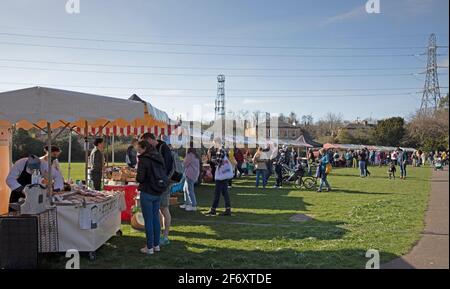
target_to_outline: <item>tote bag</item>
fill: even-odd
[[[216,180],[225,180],[232,179],[234,176],[234,171],[232,166],[230,162],[227,157],[225,157],[222,163],[222,165],[216,168],[215,177]]]

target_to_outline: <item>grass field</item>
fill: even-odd
[[[371,168],[372,176],[365,179],[359,179],[357,169],[335,169],[329,178],[334,191],[327,193],[319,193],[286,188],[280,189],[254,189],[254,179],[250,177],[236,180],[231,191],[231,198],[233,209],[233,217],[207,217],[203,215],[209,208],[213,195],[213,186],[208,184],[197,189],[200,212],[188,213],[177,208],[172,207],[173,221],[170,245],[163,248],[161,253],[148,257],[140,254],[139,249],[145,245],[144,233],[133,230],[127,223],[122,226],[123,236],[113,238],[97,252],[97,260],[92,262],[82,258],[81,268],[364,268],[367,261],[365,254],[368,249],[379,249],[381,261],[385,262],[408,252],[418,239],[423,228],[423,219],[430,187],[429,181],[432,171],[428,168],[409,168],[409,178],[405,181],[387,179],[386,168]],[[65,260],[64,255],[49,255],[44,258],[42,266],[46,268],[64,268]],[[294,223],[288,220],[293,214],[302,213],[311,216],[313,220],[303,223]],[[74,164],[73,175],[82,178],[83,172],[83,164]]]

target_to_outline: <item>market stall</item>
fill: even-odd
[[[9,168],[11,164],[11,142],[10,127],[27,129],[36,128],[43,132],[47,135],[47,145],[51,147],[53,140],[65,129],[82,128],[84,133],[86,161],[88,154],[88,127],[116,127],[123,128],[130,125],[143,124],[147,123],[146,108],[139,102],[71,91],[40,87],[30,88],[0,93],[0,116],[1,132],[9,132],[8,136],[2,138],[0,154],[0,168]],[[25,201],[28,205],[19,211],[25,213],[48,214],[55,211],[56,230],[40,230],[40,238],[49,238],[42,233],[57,235],[58,246],[53,246],[50,251],[63,251],[68,248],[91,252],[95,250],[120,230],[120,212],[124,207],[123,194],[118,192],[101,192],[91,191],[84,187],[71,187],[69,191],[55,194],[52,187],[52,162],[50,154],[48,162],[48,170],[45,176],[46,180],[43,184],[47,184],[44,193],[36,192],[26,196]],[[9,191],[5,184],[4,177],[0,181],[0,201],[9,203]],[[0,214],[4,215],[8,214],[8,207],[1,206]],[[37,184],[24,187],[36,189]],[[85,175],[87,180],[87,163],[85,169]],[[54,129],[59,129],[59,133],[55,134]],[[37,193],[40,197],[35,199]]]

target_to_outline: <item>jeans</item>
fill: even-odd
[[[194,187],[195,181],[190,179],[186,177],[185,180],[184,189],[183,187],[185,204],[188,205],[195,207],[197,206],[196,195],[195,197]]]
[[[147,248],[151,249],[154,247],[159,246],[161,229],[159,216],[160,202],[160,196],[156,196],[145,192],[140,192],[140,200],[142,212],[144,218],[145,224],[145,230],[147,241]]]
[[[400,176],[402,177],[406,177],[407,173],[406,172],[406,164],[401,164],[403,163],[399,164],[400,170]]]
[[[267,184],[267,179],[268,181],[266,174],[267,174],[267,170],[261,169],[257,169],[256,172],[256,187],[259,187],[259,182],[261,177],[263,182],[263,187],[265,188]]]
[[[364,161],[359,161],[360,176],[363,177],[367,176],[366,175],[366,162]]]
[[[331,187],[327,179],[327,175],[326,173],[322,173],[321,176],[320,184],[319,189],[319,191],[322,191],[324,185],[326,186],[328,190],[331,190]]]
[[[228,191],[228,180],[216,180],[215,183],[215,193],[213,202],[212,207],[212,209],[217,209],[218,205],[219,207],[220,196],[223,195],[225,203],[225,208],[231,208],[230,199]]]
[[[281,185],[282,187],[282,166],[277,164],[275,167],[276,177],[277,175],[276,182],[276,186],[280,187]]]

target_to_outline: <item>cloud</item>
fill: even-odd
[[[349,11],[329,17],[324,20],[321,26],[325,26],[339,22],[342,22],[350,20],[357,19],[365,15],[366,13],[365,6],[358,6]]]

